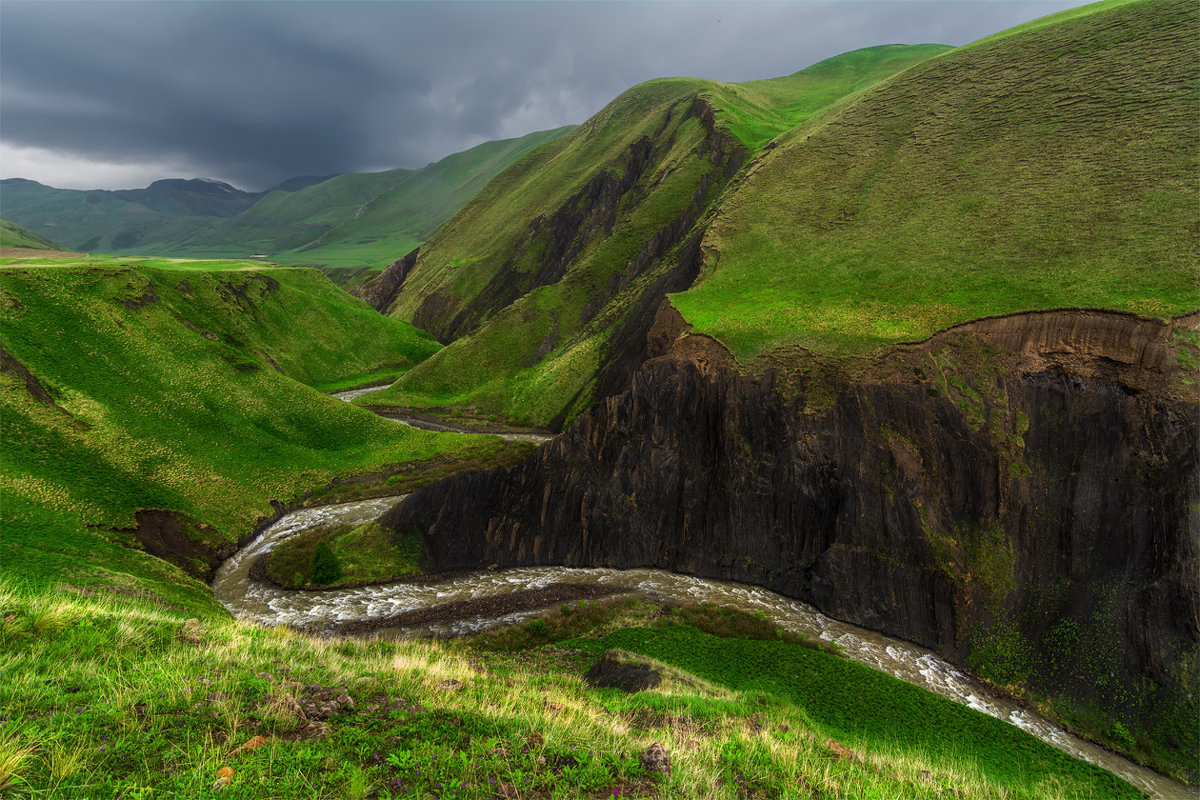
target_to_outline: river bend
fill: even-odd
[[[212,587],[216,596],[237,618],[268,625],[284,624],[316,632],[327,632],[338,623],[383,617],[457,601],[478,599],[565,582],[594,584],[668,603],[708,602],[753,613],[761,611],[780,628],[841,646],[847,657],[1012,724],[1074,756],[1107,769],[1155,797],[1170,800],[1194,800],[1198,796],[1185,785],[1140,766],[1069,733],[1016,703],[993,695],[964,672],[924,648],[826,617],[809,605],[757,587],[698,578],[652,569],[619,570],[599,568],[532,567],[464,574],[433,585],[400,582],[340,590],[302,591],[285,589],[250,578],[250,565],[280,542],[314,526],[341,523],[355,524],[377,518],[401,500],[400,496],[296,510],[278,520],[259,537],[228,559],[218,570]],[[458,636],[529,619],[546,611],[542,609],[508,614],[497,618],[479,617],[382,632],[386,635],[422,636]]]

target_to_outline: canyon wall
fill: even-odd
[[[964,324],[849,370],[827,366],[802,350],[742,370],[718,342],[692,332],[666,303],[648,337],[651,354],[626,391],[603,401],[523,463],[511,469],[461,474],[420,490],[385,520],[391,527],[422,530],[439,569],[547,564],[627,568],[645,566],[757,584],[813,604],[829,615],[919,643],[988,678],[1118,722],[1172,748],[1194,737],[1200,608],[1197,578],[1198,500],[1197,314],[1165,323],[1112,312],[1076,310],[1022,314]]]

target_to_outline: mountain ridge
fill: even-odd
[[[164,179],[139,190],[60,190],[24,178],[0,181],[0,208],[17,223],[44,235],[52,232],[64,246],[81,251],[215,258],[241,258],[264,253],[283,263],[381,268],[416,245],[476,192],[494,174],[523,153],[568,131],[570,126],[511,139],[488,142],[416,170],[400,169],[374,173],[349,173],[332,176],[298,176],[264,192],[245,192],[223,183],[202,179]]]

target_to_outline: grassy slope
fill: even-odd
[[[377,196],[364,206],[363,213],[345,220],[327,234],[317,245],[309,244],[281,253],[279,259],[287,263],[313,262],[335,266],[365,264],[383,266],[400,257],[430,237],[437,228],[473,197],[500,171],[531,150],[568,132],[574,126],[531,134],[516,139],[488,142],[466,151],[452,155],[413,173],[400,187]]]
[[[727,344],[743,362],[783,345],[799,345],[826,354],[860,354],[900,341],[921,339],[957,321],[1022,310],[1077,306],[1112,308],[1161,317],[1197,308],[1197,159],[1200,143],[1196,97],[1200,64],[1196,42],[1197,6],[1187,2],[1103,3],[1016,29],[921,64],[781,139],[723,206],[705,240],[709,263],[697,287],[672,299],[688,320]]]
[[[3,188],[4,213],[40,233],[59,237],[66,246],[86,251],[123,252],[210,258],[243,258],[255,252],[266,252],[282,263],[382,267],[411,250],[467,201],[487,181],[514,160],[543,143],[568,131],[569,127],[481,145],[415,171],[402,169],[376,173],[342,175],[295,192],[274,191],[243,213],[230,219],[172,216],[99,192],[52,189],[32,182],[7,182]]]
[[[199,627],[182,626],[182,616],[136,602],[99,601],[57,592],[31,592],[0,586],[0,638],[8,679],[0,683],[0,698],[9,720],[0,730],[0,785],[21,796],[80,797],[194,796],[209,793],[221,767],[232,771],[228,797],[557,797],[702,797],[724,800],[750,797],[957,798],[1112,798],[1137,796],[1131,788],[1000,723],[901,685],[883,674],[789,643],[718,639],[690,628],[659,628],[662,645],[648,644],[705,677],[670,668],[661,687],[633,695],[589,688],[578,678],[595,656],[547,645],[532,629],[517,654],[492,651],[486,638],[473,647],[432,643],[324,639],[207,617]],[[820,715],[821,698],[795,697],[783,690],[798,659],[816,676],[844,681],[886,701],[887,709],[909,706],[882,735],[842,737],[860,751],[841,758],[829,743],[833,730]],[[642,624],[655,608],[619,602],[606,608],[593,605],[544,619],[542,630],[609,631],[623,624]],[[957,741],[951,753],[906,740],[914,712],[928,734],[943,717],[981,732],[981,739]],[[306,722],[294,709],[326,692],[329,702],[343,693],[353,704],[336,704],[320,723]],[[654,777],[639,757],[653,741],[669,751],[671,774]],[[748,686],[727,664],[765,652],[760,685]],[[1012,762],[1015,750],[1053,771],[996,776],[996,766]],[[646,630],[623,629],[608,636],[644,650]],[[603,649],[604,639],[576,640],[590,650]],[[462,691],[444,690],[442,681],[457,681]]]
[[[575,132],[535,152],[502,173],[427,243],[390,314],[410,320],[431,296],[443,300],[443,320],[488,299],[480,294],[499,273],[524,274],[535,273],[548,245],[529,239],[538,219],[551,215],[605,170],[619,177],[628,167],[630,146],[645,136],[657,146],[654,162],[634,191],[623,197],[616,222],[608,234],[594,237],[572,261],[562,281],[536,289],[505,308],[496,310],[481,330],[454,343],[371,402],[413,405],[477,405],[543,424],[573,400],[576,411],[589,401],[586,387],[594,377],[606,337],[657,273],[651,271],[610,299],[604,292],[610,281],[623,278],[644,244],[688,208],[700,179],[713,167],[698,151],[707,134],[697,118],[689,116],[692,98],[703,95],[717,110],[717,131],[735,136],[753,153],[769,138],[841,98],[946,48],[936,45],[876,47],[840,56],[788,77],[744,84],[727,84],[695,79],[664,79],[643,84],[626,92]],[[600,295],[610,300],[594,320],[585,320],[585,308]],[[544,343],[553,344],[548,355],[539,359],[537,353]]]
[[[535,273],[544,245],[526,246],[525,238],[534,218],[554,211],[602,171],[624,172],[631,144],[671,121],[674,143],[643,182],[647,187],[659,182],[652,200],[637,207],[611,235],[594,237],[561,281],[534,290],[500,312],[481,333],[454,343],[446,356],[403,378],[394,389],[371,397],[376,403],[481,405],[534,423],[549,420],[594,374],[598,363],[596,325],[585,331],[580,320],[587,301],[602,291],[612,275],[622,271],[647,239],[684,209],[706,161],[694,152],[704,137],[698,119],[681,119],[702,82],[666,79],[632,89],[575,132],[537,151],[493,180],[479,196],[440,230],[423,249],[391,314],[402,319],[413,318],[419,305],[432,293],[454,298],[454,309],[460,309],[476,300],[498,272]],[[552,335],[560,342],[548,357],[527,368],[540,344]]]
[[[54,401],[37,400],[20,372],[8,367],[0,376],[2,395],[3,572],[40,583],[59,581],[147,587],[194,607],[213,604],[205,589],[156,559],[121,548],[133,539],[112,529],[133,527],[137,508],[172,509],[194,518],[193,536],[218,545],[245,535],[257,518],[273,513],[269,500],[288,501],[341,475],[373,471],[390,464],[454,456],[480,457],[501,447],[496,438],[437,434],[399,426],[303,386],[386,365],[419,361],[439,346],[419,331],[386,318],[337,289],[316,270],[270,269],[251,263],[226,271],[113,263],[98,266],[7,266],[0,270],[1,339],[4,350],[34,376]]]
[[[0,247],[12,247],[45,250],[62,250],[58,244],[47,238],[26,229],[6,219],[0,218]]]
[[[648,655],[711,681],[746,693],[760,692],[803,709],[806,718],[825,736],[862,753],[896,748],[909,757],[951,764],[1017,796],[1046,797],[1072,783],[1071,794],[1111,798],[1140,796],[1138,792],[1105,771],[1072,758],[1011,725],[830,653],[777,641],[730,641],[683,626],[669,625],[654,629],[624,628],[597,640],[567,641],[599,656],[610,647]]]

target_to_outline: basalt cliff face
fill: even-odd
[[[461,474],[417,492],[385,521],[396,528],[421,528],[439,568],[557,564],[573,566],[652,567],[758,584],[813,604],[828,614],[922,644],[992,679],[1095,711],[1176,748],[1193,733],[1200,602],[1197,586],[1198,416],[1194,363],[1198,314],[1167,324],[1122,314],[1078,310],[1022,314],[961,325],[919,344],[898,348],[852,374],[820,374],[811,356],[780,357],[748,374],[716,340],[688,332],[678,314],[665,303],[648,337],[652,355],[622,394],[608,397],[523,463],[511,469]]]

